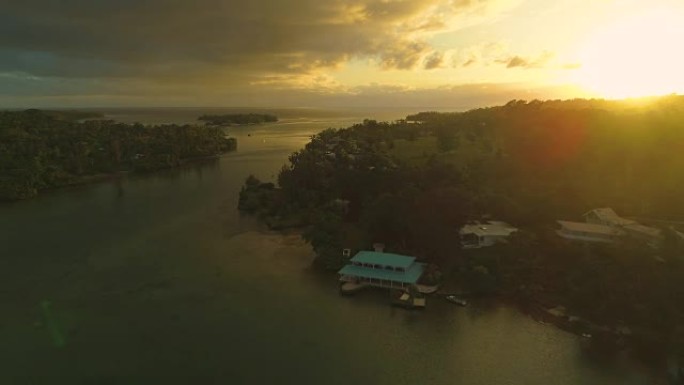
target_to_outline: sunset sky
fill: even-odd
[[[409,0],[323,0],[8,0],[0,14],[0,107],[177,106],[323,106],[408,106],[458,108],[504,103],[511,99],[590,97],[618,98],[684,92],[684,0]]]

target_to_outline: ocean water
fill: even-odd
[[[276,115],[280,123],[287,124],[309,123],[323,127],[327,124],[334,126],[346,126],[368,119],[374,119],[380,121],[392,121],[405,118],[407,115],[433,109],[427,108],[395,108],[389,107],[378,109],[355,107],[357,108],[331,109],[309,108],[96,108],[87,110],[103,112],[106,118],[128,123],[159,124],[169,123],[184,124],[202,123],[196,119],[203,114],[264,113]]]

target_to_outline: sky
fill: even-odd
[[[4,0],[0,17],[0,108],[153,106],[336,107],[349,106],[464,108],[500,104],[512,99],[549,99],[583,97],[624,98],[684,92],[684,49],[684,0],[192,0]]]

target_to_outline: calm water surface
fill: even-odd
[[[484,303],[461,309],[432,298],[424,312],[410,312],[388,306],[386,292],[369,292],[350,298],[338,296],[334,277],[310,271],[312,251],[296,237],[264,232],[252,219],[240,216],[235,208],[241,184],[250,173],[272,180],[291,152],[303,146],[312,134],[330,126],[341,127],[363,118],[363,110],[357,114],[291,111],[280,124],[233,128],[231,133],[239,138],[239,150],[217,160],[180,169],[47,193],[33,200],[0,206],[0,384],[151,384],[155,383],[302,384],[655,384],[643,368],[623,357],[597,359],[581,348],[577,337],[536,322],[508,307]],[[171,117],[150,111],[113,111],[119,120],[155,123],[192,121],[197,111],[174,111]]]

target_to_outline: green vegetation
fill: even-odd
[[[684,97],[674,96],[645,101],[619,102],[596,100],[545,101],[511,101],[507,105],[458,113],[421,113],[391,124],[368,120],[343,130],[328,129],[318,134],[303,149],[291,155],[278,177],[278,186],[264,186],[252,179],[241,193],[241,205],[267,220],[305,227],[304,236],[318,253],[317,264],[336,270],[346,261],[341,255],[341,248],[366,249],[374,242],[386,243],[389,251],[419,256],[421,260],[441,266],[444,284],[472,294],[499,295],[546,309],[560,304],[586,321],[584,325],[602,325],[611,330],[626,326],[633,330],[632,341],[635,345],[684,350],[684,285],[684,244],[669,227],[665,228],[666,240],[658,249],[627,240],[613,245],[582,245],[563,240],[554,233],[555,219],[575,219],[594,207],[612,207],[626,216],[682,221],[684,217]],[[487,217],[503,220],[522,228],[509,244],[476,251],[459,249],[458,231],[462,224]]]
[[[100,120],[75,122],[87,115],[74,112],[43,112],[35,109],[21,112],[0,112],[0,200],[11,200],[29,198],[37,195],[39,190],[83,182],[91,177],[121,171],[149,171],[177,166],[190,159],[211,156],[236,148],[236,140],[226,137],[220,129],[211,127],[167,125],[157,126],[132,125]]]
[[[250,113],[246,114],[235,114],[213,115],[202,115],[197,119],[201,121],[205,121],[207,125],[235,125],[260,124],[270,122],[276,122],[279,120],[276,116],[268,114],[261,114]]]

